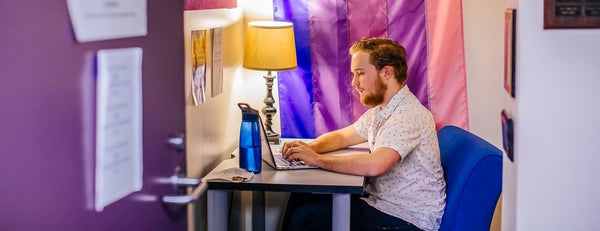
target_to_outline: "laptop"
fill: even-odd
[[[266,134],[266,130],[264,129],[264,125],[260,116],[259,116],[261,132],[261,150],[262,160],[266,163],[273,168],[277,170],[284,170],[307,169],[314,169],[319,167],[314,166],[310,166],[301,161],[289,161],[285,159],[281,153],[282,146],[278,145],[273,145],[273,148],[269,143]]]

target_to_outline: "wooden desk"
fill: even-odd
[[[208,214],[208,230],[228,230],[228,191],[234,190],[245,191],[253,191],[253,230],[264,230],[264,191],[292,192],[306,192],[324,194],[333,194],[333,199],[332,218],[333,230],[350,230],[350,198],[351,194],[362,194],[365,181],[365,177],[337,173],[321,169],[289,170],[277,171],[263,162],[261,173],[255,175],[252,180],[245,182],[237,183],[215,180],[207,180],[208,184],[207,200]],[[239,162],[237,158],[224,160],[204,178],[211,178],[211,174],[217,171],[234,167],[239,167]],[[364,146],[360,146],[336,152],[329,153],[329,155],[334,155],[345,154],[352,151],[361,152],[367,151]]]

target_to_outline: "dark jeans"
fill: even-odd
[[[283,222],[282,230],[286,231],[307,230],[332,230],[332,196],[324,194],[292,193],[289,199]],[[400,230],[411,231],[420,229],[410,223],[403,220],[386,214],[370,206],[358,196],[351,196],[351,230]]]

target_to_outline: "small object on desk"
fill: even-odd
[[[224,180],[232,182],[242,182],[251,180],[253,178],[254,174],[243,169],[235,167],[231,168],[230,168],[215,172],[210,178],[205,178],[203,179],[209,180],[213,180],[217,179],[220,180]]]

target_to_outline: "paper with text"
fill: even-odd
[[[78,42],[85,42],[121,38],[143,36],[147,35],[147,4],[146,0],[128,0],[124,1],[106,0],[67,0],[67,5],[75,36]]]
[[[123,48],[119,49],[100,50],[97,54],[97,64],[98,72],[97,76],[96,103],[96,150],[95,205],[96,211],[102,211],[104,207],[142,188],[142,89],[141,85],[142,63],[142,48]]]

